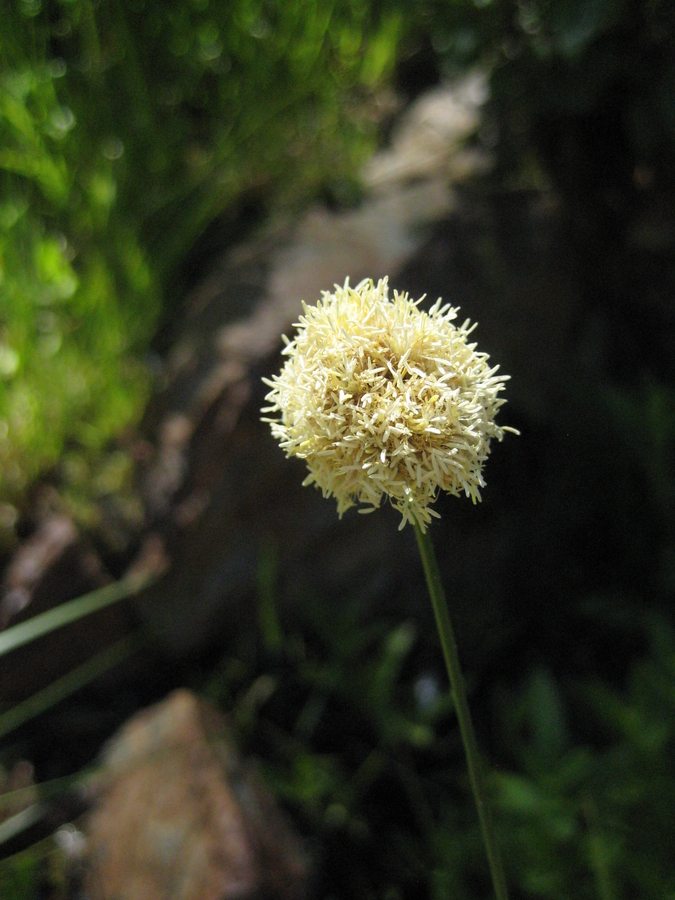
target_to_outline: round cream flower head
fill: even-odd
[[[391,301],[386,277],[376,284],[366,279],[355,288],[335,286],[335,293],[324,292],[317,306],[304,306],[293,342],[284,337],[286,362],[280,374],[264,381],[271,387],[263,413],[280,412],[280,419],[264,418],[287,455],[305,459],[310,473],[302,484],[315,484],[327,496],[336,497],[339,517],[356,502],[367,506],[359,512],[372,512],[386,495],[402,515],[401,529],[407,522],[416,522],[423,531],[436,512],[430,507],[439,490],[480,500],[479,488],[485,485],[481,472],[493,438],[501,440],[508,428],[495,425],[495,414],[505,400],[498,396],[509,376],[497,375],[498,366],[490,367],[488,354],[478,352],[468,338],[473,329],[468,320],[458,327],[453,324],[457,311],[439,300],[425,313],[405,294],[395,292]]]

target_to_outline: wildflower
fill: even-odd
[[[401,528],[408,522],[417,523],[423,531],[436,512],[429,507],[440,490],[480,500],[483,464],[489,453],[491,438],[502,439],[508,428],[495,425],[495,413],[505,401],[499,396],[509,376],[497,375],[498,366],[490,367],[488,354],[478,352],[468,339],[475,326],[466,321],[459,328],[454,323],[458,311],[438,300],[426,313],[404,293],[395,292],[391,301],[386,277],[376,284],[366,279],[355,288],[335,286],[335,293],[324,292],[316,307],[304,305],[293,342],[284,337],[286,361],[280,374],[264,381],[271,387],[263,413],[280,412],[280,419],[264,418],[287,455],[305,459],[310,473],[302,484],[314,484],[327,496],[336,497],[339,516],[356,503],[366,505],[360,512],[372,512],[386,495],[402,515]]]

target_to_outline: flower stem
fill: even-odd
[[[482,776],[478,746],[471,718],[453,630],[434,550],[428,531],[423,532],[416,523],[414,528],[423,565],[426,580],[436,619],[467,762],[472,790],[478,813],[495,893],[497,900],[508,900],[508,893],[498,845]]]

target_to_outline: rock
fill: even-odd
[[[85,827],[89,846],[87,887],[91,900],[243,900],[260,897],[294,900],[304,895],[309,863],[300,842],[251,766],[242,762],[235,750],[222,716],[211,706],[186,690],[177,690],[162,702],[134,716],[109,743],[102,754],[102,770],[94,790],[98,799]]]
[[[441,173],[455,182],[490,169],[492,162],[490,154],[483,150],[468,149],[463,146],[464,142],[476,132],[481,124],[481,108],[489,97],[488,78],[486,71],[477,70],[454,82],[448,82],[426,92],[401,116],[393,131],[390,148],[375,155],[365,167],[363,174],[364,185],[374,190],[383,191],[396,182],[405,183],[416,179],[437,178]]]

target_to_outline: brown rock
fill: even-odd
[[[136,715],[110,743],[104,753],[98,803],[88,822],[89,854],[88,890],[93,900],[218,900],[264,897],[292,900],[303,895],[308,865],[299,841],[260,782],[234,751],[225,723],[216,710],[187,691],[179,690],[157,705]]]

